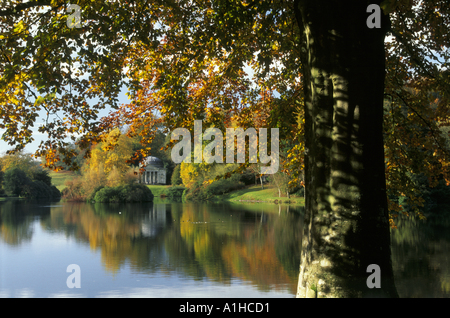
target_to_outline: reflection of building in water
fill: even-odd
[[[156,204],[154,203],[151,207],[148,213],[144,217],[142,221],[141,228],[141,232],[142,236],[147,237],[153,237],[163,230],[166,225],[166,207],[165,203]]]
[[[166,174],[167,170],[164,166],[163,161],[156,157],[148,156],[144,161],[142,165],[145,165],[145,171],[139,174],[139,183],[150,184],[166,184]]]

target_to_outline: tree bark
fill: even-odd
[[[398,297],[394,282],[391,259],[389,218],[387,206],[383,140],[382,130],[385,63],[384,38],[389,19],[381,13],[382,28],[368,29],[366,21],[370,14],[365,11],[370,2],[345,0],[333,1],[296,0],[294,9],[301,33],[303,49],[301,54],[305,95],[305,217],[297,297]],[[369,264],[377,264],[381,270],[381,288],[369,288],[366,281],[373,271],[367,272]]]

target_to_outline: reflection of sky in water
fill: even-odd
[[[295,297],[287,286],[284,290],[280,286],[275,290],[262,291],[252,283],[233,277],[226,283],[216,282],[204,277],[194,279],[177,268],[178,264],[173,264],[171,258],[166,252],[164,248],[157,254],[158,259],[154,261],[163,267],[156,266],[154,272],[142,272],[127,259],[116,272],[105,270],[100,248],[92,249],[87,242],[48,227],[43,226],[39,217],[34,217],[29,225],[31,239],[22,241],[16,245],[7,244],[0,238],[0,297],[145,297],[169,298],[176,297]],[[163,229],[166,215],[156,209],[141,220],[140,230],[143,237],[151,238],[157,236]],[[81,288],[68,288],[65,281],[72,273],[66,271],[68,264],[76,264],[80,266],[81,272]],[[153,253],[148,255],[153,259]]]

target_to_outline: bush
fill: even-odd
[[[167,196],[170,200],[171,199],[178,197],[181,198],[185,189],[185,187],[181,186],[171,186],[173,187],[169,187],[166,192],[166,198]]]
[[[82,179],[79,177],[71,180],[68,180],[65,182],[66,188],[63,189],[62,194],[63,199],[71,201],[84,201],[85,199],[85,192],[84,192]]]
[[[119,202],[119,199],[120,187],[104,187],[95,193],[94,200],[96,202]]]
[[[231,178],[218,180],[209,185],[206,189],[208,196],[220,195],[236,190],[240,189],[244,187],[244,183],[240,182],[241,175],[240,177],[239,173],[231,176]]]
[[[151,191],[147,186],[140,184],[130,184],[132,185],[127,185],[122,188],[120,197],[122,201],[123,202],[149,202],[153,201],[154,196]]]
[[[106,186],[101,185],[96,187],[95,187],[93,191],[88,195],[87,200],[90,201],[94,200],[95,196],[97,192],[105,187]]]
[[[19,196],[21,193],[25,185],[30,183],[31,181],[27,176],[25,172],[18,168],[13,168],[6,171],[4,177],[4,186],[6,191],[11,193],[14,195]]]
[[[39,169],[34,169],[32,172],[32,177],[33,181],[41,181],[43,182],[50,187],[51,187],[51,178],[48,171],[41,168],[37,168]]]
[[[197,181],[190,189],[183,194],[183,199],[188,201],[192,200],[199,201],[205,201],[215,196],[220,195],[236,190],[244,188],[246,186],[240,181],[240,175],[237,174],[228,179],[221,179],[212,183],[207,186],[203,185],[201,181]]]
[[[81,189],[78,191],[82,193],[80,196],[85,200],[94,197],[95,193],[101,186],[105,186],[107,182],[107,177],[105,173],[102,164],[96,169],[89,169],[85,170],[81,179]]]
[[[61,198],[61,193],[58,188],[54,185],[53,184],[50,188],[52,194],[52,198]]]
[[[94,197],[94,201],[99,202],[137,202],[149,202],[153,201],[153,194],[149,188],[141,184],[132,184],[128,185],[115,187],[104,187],[97,191]]]
[[[25,185],[22,190],[21,195],[29,199],[46,198],[51,198],[51,194],[52,194],[50,187],[42,181],[38,180],[38,181],[31,182]]]
[[[54,186],[49,186],[44,182],[40,180],[39,180],[28,183],[24,186],[22,191],[21,194],[28,199],[46,199],[59,198],[61,195],[58,189]]]

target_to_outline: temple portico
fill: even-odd
[[[145,160],[141,167],[145,165],[145,171],[139,174],[139,183],[148,184],[166,184],[166,169],[163,164],[162,160],[155,157],[149,156]]]

